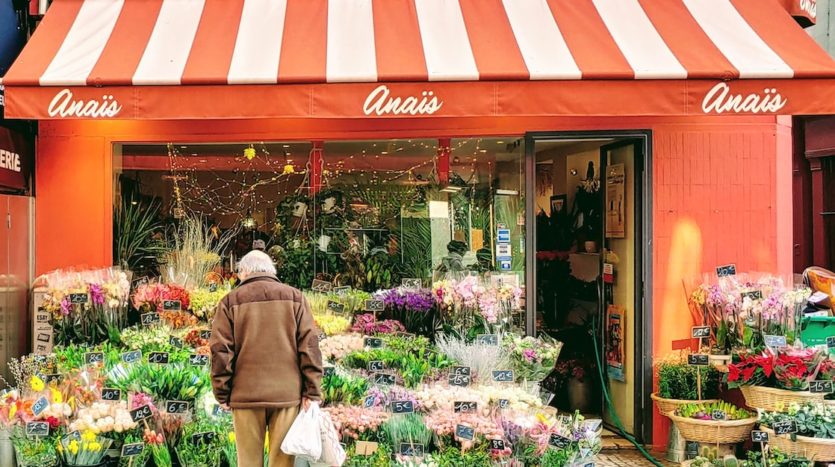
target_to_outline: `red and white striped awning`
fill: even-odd
[[[704,114],[708,97],[719,99],[712,107],[731,113],[835,113],[835,63],[793,20],[777,0],[56,0],[25,49],[2,82],[7,86],[7,116],[30,118],[214,118],[292,116],[350,117],[430,114],[413,109],[380,113],[388,100],[433,97],[445,103],[431,114],[448,115],[559,114]],[[119,113],[103,111],[113,101],[118,101]],[[293,99],[299,102],[268,103],[270,98]],[[384,98],[372,112],[366,111],[375,98]],[[536,104],[523,97],[537,92]],[[505,102],[521,97],[524,105]],[[213,106],[198,103],[202,99],[212,100]]]

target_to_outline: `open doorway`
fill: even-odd
[[[648,272],[642,267],[645,260],[645,225],[643,204],[644,164],[647,135],[574,137],[549,135],[531,138],[534,167],[535,198],[532,202],[536,251],[534,274],[536,305],[534,328],[538,334],[548,334],[565,343],[557,369],[546,382],[555,394],[555,404],[561,411],[572,412],[576,409],[592,418],[602,418],[607,425],[643,439],[649,431],[650,414],[644,414],[643,395],[647,381],[651,384],[651,369],[643,344],[649,345],[649,318],[644,302],[642,285]],[[609,398],[604,397],[604,385]]]

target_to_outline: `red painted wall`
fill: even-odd
[[[738,269],[791,273],[791,120],[768,117],[725,117],[653,118],[442,118],[387,120],[278,120],[176,122],[156,121],[42,121],[36,169],[36,270],[38,274],[60,267],[107,265],[111,259],[112,147],[114,142],[181,142],[351,139],[521,135],[528,131],[546,131],[622,129],[649,129],[653,131],[652,182],[653,259],[652,308],[653,317],[652,356],[670,352],[672,340],[688,337],[690,323],[681,278],[708,271],[720,264],[736,262]],[[666,443],[668,421],[653,411],[654,445],[662,448]]]

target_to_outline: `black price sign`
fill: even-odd
[[[31,409],[34,416],[37,417],[49,406],[49,402],[45,397],[41,397],[33,404]]]
[[[104,362],[104,352],[89,352],[85,354],[85,364],[90,365],[102,363]]]
[[[393,385],[396,383],[396,379],[394,375],[389,374],[377,373],[374,378],[374,384],[381,385]]]
[[[488,440],[489,445],[489,449],[499,451],[504,451],[505,449],[505,444],[504,440],[500,439],[492,439]]]
[[[471,384],[471,377],[468,375],[462,375],[450,374],[448,379],[448,383],[450,386],[467,387]]]
[[[325,366],[323,370],[324,370],[324,376],[326,377],[334,375],[335,371],[335,367],[333,366]]]
[[[83,304],[89,302],[89,297],[87,293],[71,293],[68,297],[70,304]]]
[[[136,351],[131,351],[123,353],[121,357],[124,363],[134,363],[142,359],[142,352],[138,350],[134,350]]]
[[[120,401],[122,393],[121,389],[107,388],[102,389],[101,399],[105,401]]]
[[[159,313],[155,312],[149,312],[141,315],[141,324],[144,326],[149,326],[159,322],[160,318]]]
[[[757,443],[769,443],[769,438],[768,433],[764,431],[755,430],[751,432],[751,436],[752,442]]]
[[[571,446],[571,442],[569,439],[553,433],[549,438],[549,445],[550,445],[558,449],[565,449]]]
[[[367,348],[382,348],[383,346],[383,341],[381,338],[369,337],[365,337],[364,342],[364,346]]]
[[[471,441],[474,440],[475,434],[475,429],[469,426],[465,425],[458,424],[455,429],[455,433],[456,437],[463,440],[467,440]]]
[[[211,431],[207,432],[202,432],[193,434],[190,439],[192,444],[196,445],[201,444],[211,444],[216,438],[216,433]]]
[[[763,298],[763,294],[761,290],[754,290],[752,291],[748,291],[741,294],[743,301],[745,298],[749,298],[751,300],[762,300]]]
[[[176,348],[182,348],[183,346],[183,340],[179,338],[174,336],[170,336],[169,339],[169,345]]]
[[[766,346],[775,349],[779,349],[787,347],[787,341],[786,336],[776,335],[764,335],[763,338]]]
[[[718,277],[732,276],[736,274],[736,269],[735,264],[729,264],[727,265],[720,266],[716,268],[716,273]]]
[[[143,452],[145,447],[144,443],[132,443],[130,444],[123,444],[121,451],[121,457],[135,457],[141,455]]]
[[[455,401],[453,407],[455,413],[475,413],[477,410],[477,402],[473,401]]]
[[[211,338],[212,332],[211,330],[201,330],[199,333],[200,340],[201,339],[208,340]]]
[[[334,301],[328,301],[327,305],[327,309],[330,311],[337,313],[344,313],[345,309],[345,304]]]
[[[163,303],[163,310],[166,311],[181,311],[181,301],[179,300],[164,300]]]
[[[499,343],[498,339],[498,335],[494,334],[478,334],[476,340],[477,343],[483,345],[488,345],[497,346]]]
[[[726,414],[724,411],[720,410],[714,410],[711,415],[711,419],[717,421],[722,421],[726,420]]]
[[[189,406],[189,402],[183,401],[170,400],[165,402],[165,412],[171,414],[184,414],[188,412]]]
[[[44,375],[43,380],[44,378],[45,383],[49,384],[53,381],[59,382],[62,375],[55,373],[51,374],[48,374]]]
[[[169,364],[169,352],[151,352],[148,357],[148,363],[159,364]]]
[[[471,374],[471,369],[470,367],[462,366],[454,366],[456,367],[452,367],[451,374],[452,375],[463,375],[470,376]]]
[[[189,355],[189,363],[194,366],[203,366],[208,364],[209,359],[209,355],[197,354]]]
[[[80,441],[81,439],[81,435],[79,431],[75,430],[67,434],[66,437],[72,440],[73,439]]]
[[[816,381],[811,381],[809,387],[809,391],[812,393],[820,393],[829,394],[833,392],[833,380],[818,380]]]
[[[422,280],[419,278],[403,278],[401,283],[403,289],[410,290],[417,290],[422,288]]]
[[[788,434],[797,433],[798,429],[795,421],[790,420],[788,421],[778,422],[774,423],[772,427],[776,435],[781,435]]]
[[[351,286],[341,286],[339,287],[335,287],[332,291],[339,297],[345,297],[349,294],[352,289]]]
[[[383,312],[385,309],[385,304],[383,300],[370,299],[365,301],[365,311],[377,313],[375,312]]]
[[[325,293],[332,291],[333,286],[330,282],[324,281],[317,279],[313,279],[311,287],[312,291],[316,292]]]
[[[365,398],[364,403],[364,408],[369,408],[373,407],[375,402],[375,397],[372,395],[370,395]]]
[[[706,354],[688,354],[688,364],[695,366],[709,366],[709,356]]]
[[[217,417],[228,414],[230,412],[229,411],[223,408],[218,404],[214,404],[213,406],[212,413],[215,417]]]
[[[151,409],[147,404],[130,411],[131,419],[135,422],[139,422],[147,419],[152,417],[152,413]]]
[[[50,428],[48,422],[28,422],[25,429],[27,437],[28,436],[44,437],[49,435]]]
[[[509,405],[509,400],[507,399],[500,399],[498,400],[499,408],[504,409],[508,407]]]
[[[403,414],[414,413],[414,405],[412,401],[391,401],[391,407],[392,413],[397,414]]]
[[[514,375],[513,370],[492,370],[492,377],[495,382],[514,382]]]
[[[830,336],[826,338],[826,344],[828,349],[830,349],[835,348],[835,336]]]
[[[374,361],[370,361],[368,364],[368,371],[374,372],[378,372],[384,370],[385,368],[383,361],[376,360]]]
[[[696,326],[691,328],[691,338],[710,338],[711,330],[709,326]]]
[[[401,456],[412,457],[424,457],[424,445],[416,443],[400,443],[399,450]]]

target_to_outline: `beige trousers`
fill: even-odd
[[[281,451],[280,447],[290,427],[294,421],[299,411],[299,406],[280,409],[233,409],[232,414],[236,438],[238,467],[252,467],[263,466],[264,459],[265,433],[269,430],[269,444],[268,467],[293,467],[295,458],[285,454]]]

